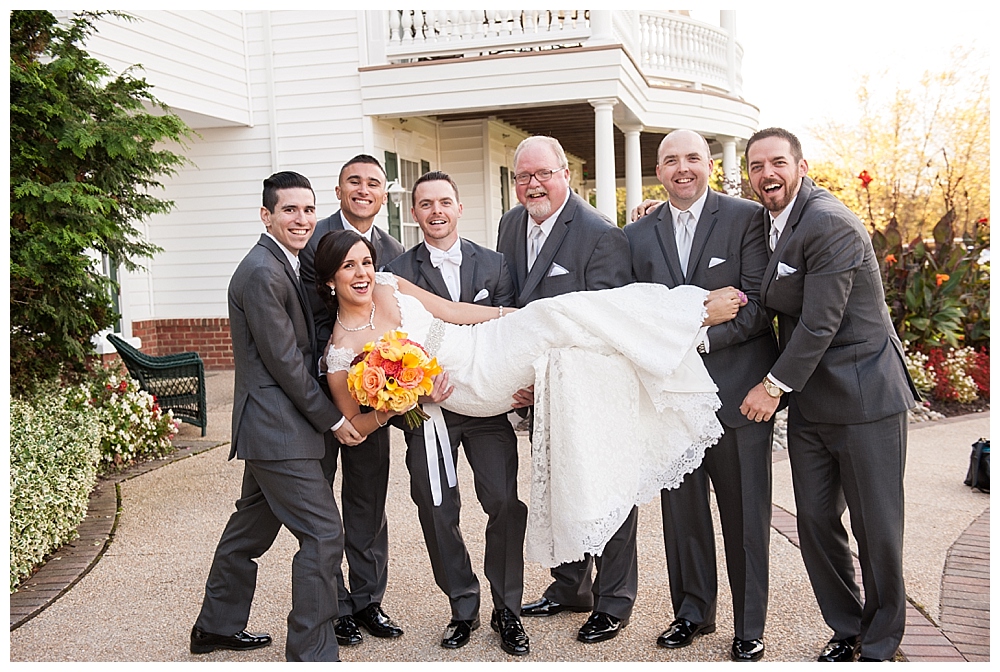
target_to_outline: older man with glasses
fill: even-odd
[[[551,137],[533,136],[521,142],[514,154],[516,192],[519,204],[502,217],[499,226],[497,250],[505,255],[514,281],[517,308],[536,300],[576,291],[606,289],[631,283],[631,260],[628,242],[623,232],[571,190],[569,182],[570,173],[565,153],[558,141]],[[603,554],[596,558],[597,574],[593,579],[594,557],[561,565],[551,570],[554,581],[539,600],[522,606],[521,614],[527,616],[550,616],[564,611],[593,612],[578,632],[578,640],[590,643],[614,638],[628,622],[637,592],[636,511],[634,507],[626,520],[608,543]],[[533,390],[525,389],[515,394],[515,408],[530,408],[533,403]],[[494,624],[494,628],[520,627],[520,621]]]

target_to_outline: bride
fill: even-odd
[[[389,273],[376,273],[375,251],[369,242],[353,231],[331,231],[320,240],[315,257],[317,289],[336,321],[325,355],[328,383],[335,405],[363,436],[385,425],[393,414],[359,407],[347,388],[347,371],[366,344],[397,328],[424,346],[443,368],[429,401],[462,415],[491,416],[510,411],[515,391],[534,385],[534,420],[532,438],[532,483],[526,557],[549,567],[600,552],[632,508],[653,498],[662,488],[674,488],[701,463],[705,451],[723,432],[714,412],[720,407],[715,386],[695,349],[699,329],[732,319],[746,299],[733,287],[711,292],[689,285],[671,289],[655,284],[635,284],[613,289],[572,293],[536,301],[520,310],[450,302]]]

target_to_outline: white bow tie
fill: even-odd
[[[447,261],[452,263],[456,266],[461,266],[462,260],[462,253],[460,248],[456,248],[446,251],[441,250],[433,247],[428,247],[430,254],[431,263],[434,267],[439,268]]]

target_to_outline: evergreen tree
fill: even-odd
[[[182,142],[191,131],[152,95],[150,85],[130,68],[116,77],[105,64],[91,57],[82,46],[102,15],[131,18],[117,12],[80,13],[61,23],[47,10],[10,11],[10,197],[11,391],[16,394],[30,393],[42,380],[84,372],[87,355],[92,354],[91,337],[117,320],[112,298],[118,287],[97,269],[88,251],[104,254],[130,271],[138,267],[134,260],[152,255],[160,249],[144,241],[133,225],[152,214],[169,212],[174,203],[151,196],[161,176],[174,174],[184,159],[159,143]]]

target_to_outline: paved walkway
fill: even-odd
[[[197,612],[212,551],[238,492],[242,466],[226,460],[228,435],[232,373],[209,374],[209,436],[200,440],[197,429],[185,426],[175,442],[183,449],[166,460],[146,464],[98,485],[78,540],[62,549],[11,598],[10,661],[282,661],[285,617],[289,606],[288,571],[295,540],[285,532],[262,559],[250,629],[270,631],[275,638],[273,647],[243,654],[224,652],[196,658],[187,653],[187,634]],[[962,486],[972,441],[989,433],[989,413],[911,426],[907,467],[906,582],[910,602],[900,656],[909,661],[989,661],[989,496]],[[433,582],[408,489],[401,436],[394,431],[389,510],[392,562],[385,608],[408,631],[404,638],[390,642],[367,638],[362,645],[341,651],[347,661],[509,661],[486,627],[461,651],[445,651],[436,644],[448,619],[447,604]],[[640,593],[630,627],[614,640],[598,645],[581,645],[573,637],[586,615],[566,614],[548,619],[524,619],[533,646],[528,661],[725,661],[731,636],[731,600],[724,580],[720,581],[719,630],[683,650],[670,652],[655,647],[655,638],[671,619],[657,501],[640,508],[639,533]],[[799,555],[786,453],[776,452],[774,466],[775,489],[771,549],[771,600],[766,638],[769,661],[811,661],[830,635],[818,611]],[[462,523],[475,567],[481,567],[485,516],[469,494]],[[547,570],[529,565],[525,577],[525,599],[535,598],[548,583]],[[463,459],[458,470],[460,483],[471,483],[471,473]],[[521,437],[522,464],[529,464],[527,438]],[[527,470],[521,469],[521,492],[528,492]],[[725,577],[724,558],[719,554],[719,575]]]

